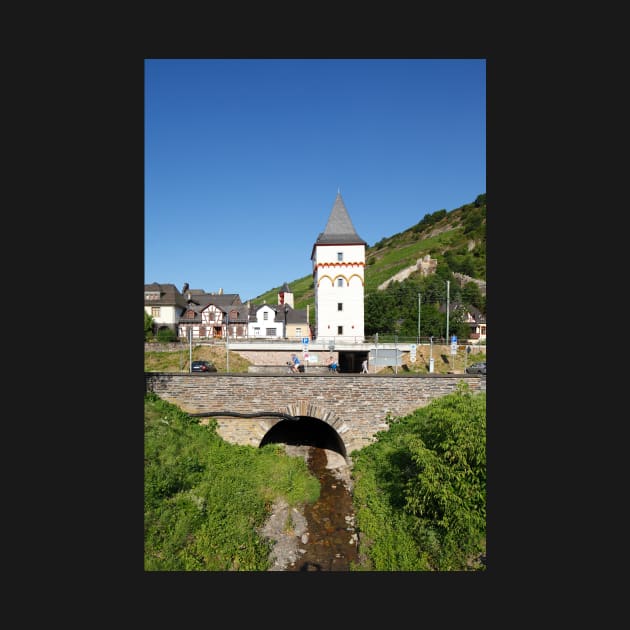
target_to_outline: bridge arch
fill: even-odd
[[[281,419],[263,422],[259,425],[264,432],[259,441],[259,446],[263,446],[268,443],[276,441],[280,435],[291,440],[300,440],[304,443],[309,442],[309,433],[319,438],[323,442],[322,446],[338,452],[347,460],[348,446],[343,437],[350,429],[349,425],[333,411],[307,400],[297,400],[278,408],[278,412],[294,417],[302,424],[298,427],[290,426],[294,421]],[[319,422],[326,427],[318,426]]]
[[[297,421],[281,420],[274,424],[269,431],[265,434],[260,442],[259,447],[274,443],[299,446],[312,446],[336,452],[348,462],[347,450],[342,438],[335,429],[325,422],[319,419],[306,416],[298,416]]]

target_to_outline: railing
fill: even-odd
[[[380,334],[351,337],[347,336],[320,336],[309,340],[309,343],[327,347],[342,344],[367,344],[371,345],[384,344],[404,344],[431,345],[431,336],[406,336],[378,333]],[[270,345],[281,343],[302,343],[303,337],[274,338],[255,336],[244,336],[236,337],[230,336],[228,344],[249,343],[258,343]],[[193,337],[194,343],[225,345],[225,337],[220,338],[214,337]],[[468,339],[458,339],[458,345],[486,345],[486,339],[479,339],[477,334],[476,338],[472,336]],[[450,345],[450,341],[443,337],[433,336],[432,341],[433,345]],[[183,343],[189,343],[187,339],[179,339]]]

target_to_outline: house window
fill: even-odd
[[[339,261],[343,261],[343,252],[337,252],[337,260]]]
[[[338,326],[337,329],[337,334],[339,335],[343,335],[343,326]]]
[[[276,328],[267,328],[266,331],[266,336],[269,337],[275,337],[276,335]]]
[[[338,311],[342,311],[343,309],[343,304],[341,303],[337,303],[337,309]]]
[[[296,337],[301,337],[302,335],[302,331],[301,327],[296,327],[295,331]]]
[[[342,287],[344,286],[342,277],[337,280],[337,285],[338,287]]]
[[[254,332],[254,336],[260,336],[260,328],[258,327],[254,327],[253,332]]]
[[[151,307],[151,316],[154,318],[159,318],[160,316],[160,307]]]
[[[268,320],[268,312],[266,311],[264,312],[263,313],[263,320],[266,321]]]

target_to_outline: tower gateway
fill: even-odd
[[[324,232],[320,233],[313,247],[312,254],[315,302],[316,326],[316,336],[318,340],[334,342],[336,339],[351,342],[364,342],[364,278],[366,242],[357,234],[346,208],[340,192],[338,192]]]

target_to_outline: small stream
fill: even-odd
[[[285,571],[349,571],[351,562],[357,562],[358,556],[354,523],[354,512],[351,491],[335,473],[333,469],[327,468],[327,457],[325,449],[313,446],[309,446],[307,462],[309,469],[320,481],[320,497],[315,503],[305,506],[304,515],[307,521],[308,540],[300,544],[300,549],[305,550],[294,564],[287,567]]]

